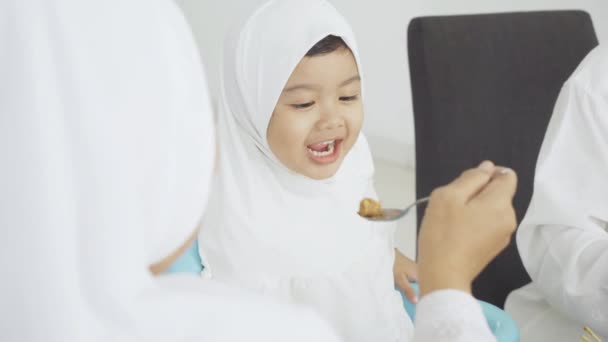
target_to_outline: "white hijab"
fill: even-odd
[[[194,232],[206,204],[214,153],[214,132],[203,69],[186,25],[175,5],[167,1],[137,1],[4,0],[0,4],[0,154],[2,161],[0,169],[0,263],[4,275],[0,284],[0,341],[191,341],[282,340],[298,336],[305,340],[322,339],[328,328],[307,316],[296,316],[272,303],[262,302],[186,275],[154,279],[147,266],[172,252]]]
[[[598,233],[602,238],[606,234],[596,220],[608,221],[608,83],[606,79],[608,72],[608,64],[604,59],[608,56],[608,52],[605,47],[599,47],[590,53],[564,86],[556,104],[540,153],[536,168],[534,191],[531,203],[518,233],[518,244],[523,252],[535,250],[534,246],[528,246],[535,229],[527,229],[526,226],[551,225],[575,227]],[[528,259],[524,254],[523,259]]]
[[[342,16],[326,1],[279,0],[268,2],[256,11],[236,30],[229,36],[225,44],[221,79],[222,87],[218,127],[219,133],[219,165],[217,181],[212,192],[209,210],[205,216],[199,240],[201,256],[208,271],[221,278],[228,273],[240,275],[245,279],[254,274],[311,276],[329,274],[342,270],[352,262],[372,233],[372,225],[357,215],[359,201],[372,190],[373,164],[367,142],[362,134],[344,161],[336,175],[329,179],[318,181],[293,172],[279,162],[270,149],[266,137],[269,122],[278,99],[290,75],[309,49],[319,41],[329,35],[340,36],[351,49],[358,62],[359,58],[352,30]]]

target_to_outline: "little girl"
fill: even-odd
[[[250,288],[264,294],[309,307],[328,320],[345,341],[407,341],[411,335],[412,324],[403,308],[401,297],[394,288],[393,273],[394,253],[392,236],[394,225],[369,222],[357,215],[359,201],[365,197],[375,197],[372,158],[365,138],[361,132],[363,117],[362,74],[353,33],[343,17],[326,1],[273,0],[260,7],[227,41],[223,57],[221,102],[218,121],[219,137],[219,163],[217,180],[199,239],[200,253],[205,265],[204,276]]]

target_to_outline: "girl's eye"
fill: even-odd
[[[358,95],[352,95],[354,96],[349,96],[339,97],[340,101],[344,101],[348,102],[349,101],[354,101],[358,99]]]
[[[309,102],[300,104],[295,104],[291,105],[293,108],[298,109],[305,109],[310,107],[315,104],[314,103],[313,101]]]

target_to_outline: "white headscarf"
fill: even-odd
[[[291,171],[279,161],[270,149],[266,137],[270,119],[280,94],[292,72],[310,48],[328,35],[340,36],[351,49],[358,62],[359,58],[352,31],[343,17],[326,1],[279,0],[266,3],[251,15],[242,26],[228,37],[224,52],[221,80],[222,88],[218,128],[219,136],[220,162],[217,181],[212,192],[209,210],[205,216],[199,240],[201,256],[208,270],[221,279],[227,272],[247,278],[252,274],[311,276],[336,273],[350,264],[370,237],[372,225],[357,215],[358,203],[371,188],[373,165],[367,142],[361,134],[335,176],[325,180],[313,180]]]
[[[174,4],[167,1],[37,1],[5,0],[0,3],[0,153],[0,263],[3,274],[0,288],[0,341],[191,341],[284,340],[301,336],[305,340],[322,339],[328,328],[306,316],[297,316],[271,303],[261,302],[192,277],[180,276],[153,279],[147,266],[172,252],[194,232],[205,207],[214,154],[213,125],[203,70],[186,24]]]

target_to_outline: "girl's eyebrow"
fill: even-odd
[[[317,90],[318,87],[315,86],[310,84],[297,84],[293,86],[291,86],[283,90],[282,93],[286,93],[291,92],[298,90],[308,90],[312,91]],[[343,87],[347,85],[356,81],[360,81],[360,77],[357,73],[357,75],[351,77],[341,83],[340,83],[339,87]]]
[[[292,86],[283,90],[283,93],[291,92],[297,90],[309,90],[313,91],[317,89],[318,88],[314,86],[309,84],[299,84]]]
[[[356,81],[360,81],[360,75],[357,74],[357,75],[351,77],[340,84],[340,87],[343,87],[347,85]]]

